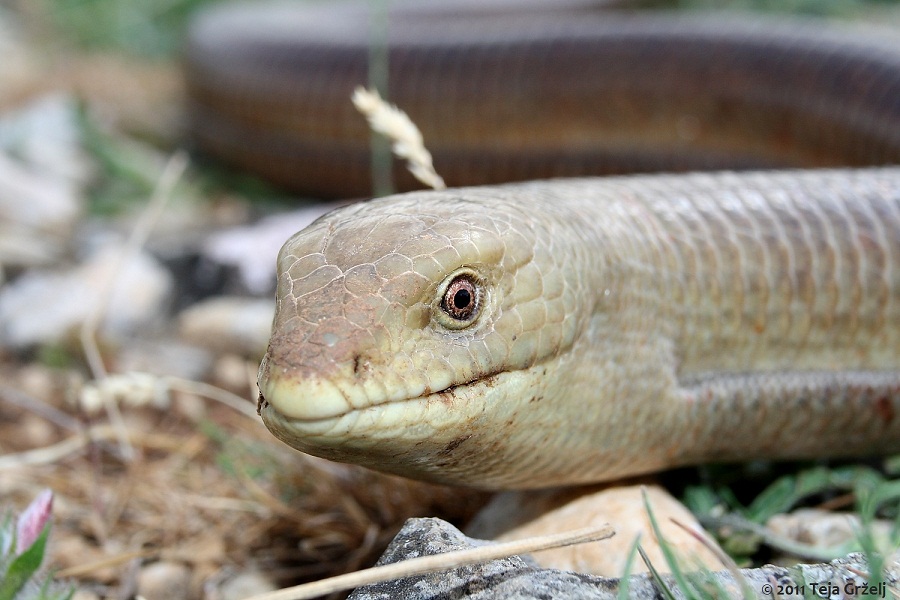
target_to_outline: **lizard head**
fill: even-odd
[[[529,485],[511,480],[502,463],[525,446],[533,448],[552,425],[534,422],[526,405],[539,400],[550,382],[546,363],[557,359],[574,343],[579,319],[590,311],[578,304],[586,282],[565,279],[563,243],[554,239],[551,223],[533,219],[526,204],[509,205],[505,195],[477,189],[409,194],[356,205],[330,213],[288,240],[279,254],[276,315],[267,354],[259,370],[260,414],[270,430],[280,439],[303,452],[421,479],[486,487]],[[508,443],[514,432],[523,440],[513,448]]]

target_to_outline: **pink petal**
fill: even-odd
[[[51,517],[53,494],[51,490],[45,489],[33,500],[17,520],[16,555],[20,554],[30,547],[38,537]]]

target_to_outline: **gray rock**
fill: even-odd
[[[463,567],[358,588],[349,596],[353,600],[395,600],[399,598],[414,600],[445,600],[465,598],[475,600],[545,600],[556,598],[579,600],[614,600],[618,595],[620,580],[612,578],[603,578],[562,571],[535,568],[523,557],[513,557],[477,565]],[[741,571],[757,598],[773,598],[832,597],[834,589],[839,589],[838,594],[850,591],[846,586],[862,586],[866,581],[856,573],[868,573],[865,557],[857,554],[833,561],[826,565],[801,565],[791,568],[769,566]],[[393,563],[412,558],[480,546],[487,542],[466,537],[451,525],[439,519],[409,519],[379,560],[379,564]],[[741,591],[728,571],[718,571],[705,576],[694,575],[688,576],[698,588],[723,590],[716,597],[741,597]],[[648,574],[629,577],[629,598],[646,599],[662,597]],[[897,564],[892,562],[885,575],[888,587],[896,590],[899,577]],[[672,576],[663,576],[664,580],[677,599],[687,597],[674,582]],[[886,595],[877,590],[876,595]]]

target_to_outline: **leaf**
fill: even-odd
[[[15,558],[0,582],[0,600],[14,600],[16,595],[41,566],[43,558],[50,527],[48,522],[32,545]]]

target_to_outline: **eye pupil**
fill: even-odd
[[[465,289],[460,289],[454,296],[454,306],[459,309],[463,309],[467,307],[471,301],[471,295],[469,291]]]
[[[458,322],[458,326],[464,326],[473,321],[479,308],[479,283],[471,276],[467,274],[461,274],[454,278],[445,289],[441,303],[441,308],[449,317]]]

